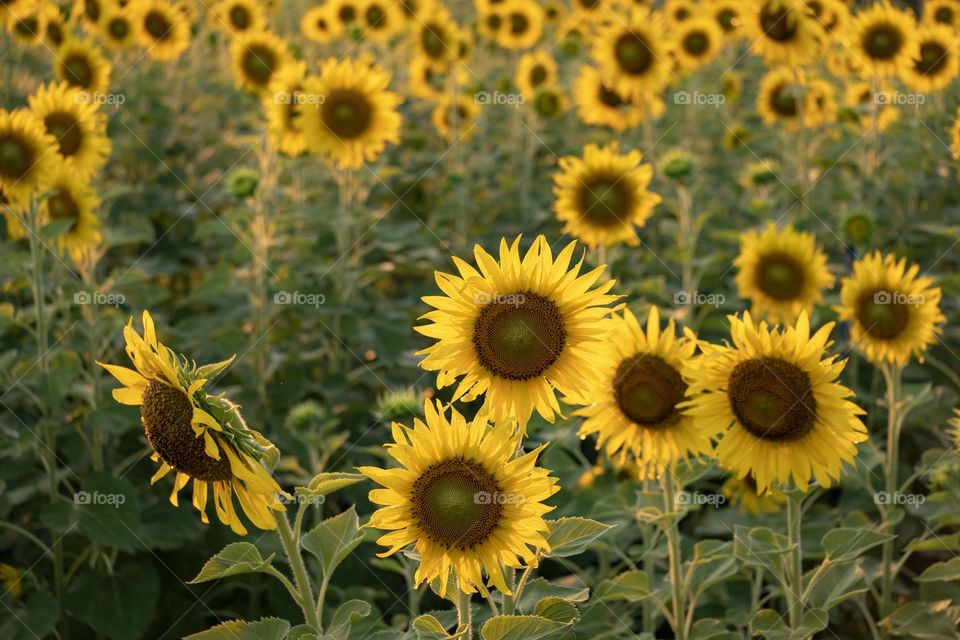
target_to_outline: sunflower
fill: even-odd
[[[710,0],[706,5],[708,15],[714,20],[727,38],[734,39],[739,37],[742,32],[743,19],[742,14],[744,10],[743,4],[738,0]]]
[[[30,109],[42,123],[47,133],[54,137],[57,150],[70,168],[83,180],[88,180],[105,164],[111,151],[111,143],[107,133],[107,119],[89,99],[86,94],[64,82],[42,85],[29,99]]]
[[[302,32],[307,39],[322,44],[326,44],[332,42],[344,34],[344,23],[335,17],[329,9],[328,3],[312,7],[306,11],[301,19],[300,26]]]
[[[880,85],[880,90],[875,92],[871,83],[863,80],[850,82],[846,87],[844,93],[844,103],[853,113],[864,131],[869,131],[875,124],[878,131],[883,132],[894,122],[899,118],[899,109],[889,101],[880,101],[880,95],[892,95],[892,89],[885,85]]]
[[[306,62],[296,61],[281,68],[273,77],[266,92],[261,99],[267,122],[267,131],[274,146],[281,152],[289,156],[296,156],[305,152],[307,148],[306,136],[296,123],[300,110],[314,108],[310,95],[303,92],[306,75]]]
[[[547,0],[543,3],[544,15],[544,20],[547,25],[558,25],[564,18],[566,14],[566,9],[563,3],[559,0]]]
[[[809,128],[816,128],[823,125],[835,122],[837,118],[838,106],[835,88],[831,83],[821,77],[811,77],[807,79],[804,93],[803,120],[804,125]]]
[[[872,5],[857,14],[851,27],[850,36],[854,62],[865,75],[879,77],[896,75],[908,67],[920,54],[915,22],[908,12],[893,7],[888,2],[884,1]]]
[[[859,69],[854,61],[854,55],[847,49],[841,47],[828,50],[824,57],[825,64],[829,72],[836,78],[851,78],[855,77],[859,78]]]
[[[33,8],[22,13],[11,13],[7,20],[6,29],[18,44],[24,46],[41,46],[45,41],[43,35],[46,30],[46,14],[39,12],[39,6],[34,6]]]
[[[953,28],[939,23],[922,26],[918,31],[919,55],[903,68],[901,76],[907,86],[920,93],[930,93],[938,91],[950,85],[960,72],[960,54],[957,50],[957,34]]]
[[[715,449],[718,462],[742,480],[749,474],[755,479],[758,492],[766,492],[774,481],[783,486],[791,479],[803,491],[807,490],[811,475],[826,488],[841,475],[842,462],[851,463],[856,455],[856,443],[867,440],[867,430],[858,417],[864,411],[848,399],[854,393],[836,381],[846,362],[825,354],[834,323],[828,323],[811,337],[807,313],[802,311],[794,325],[769,327],[766,322],[755,323],[747,311],[742,317],[729,316],[732,345],[701,345],[705,353],[683,371],[689,385],[687,411],[701,430],[709,436],[723,434]]]
[[[573,96],[577,109],[577,115],[584,124],[609,127],[615,131],[621,132],[640,123],[645,115],[645,111],[624,98],[610,83],[606,82],[598,70],[582,64],[573,85]]]
[[[407,89],[412,96],[427,100],[438,100],[447,95],[451,72],[457,74],[458,83],[465,82],[467,78],[465,70],[458,67],[455,72],[452,67],[444,69],[436,66],[425,55],[415,54],[409,62],[407,70]]]
[[[433,110],[431,120],[438,133],[446,140],[451,143],[467,140],[471,137],[476,126],[476,119],[479,113],[480,107],[473,98],[459,93],[455,99],[448,94],[442,96]]]
[[[264,9],[257,0],[221,0],[210,7],[208,15],[208,22],[212,28],[225,31],[230,34],[234,35],[248,31],[256,31],[263,30],[266,26],[266,18]]]
[[[404,15],[395,0],[362,0],[359,7],[360,24],[364,37],[380,42],[386,42],[404,27]]]
[[[788,130],[795,130],[800,125],[800,113],[803,106],[804,87],[798,80],[793,69],[786,67],[780,67],[768,71],[761,80],[757,96],[757,111],[764,122],[768,124],[779,123],[785,125]]]
[[[686,20],[675,27],[673,39],[674,43],[672,50],[679,69],[689,71],[698,68],[713,59],[719,51],[723,40],[723,32],[714,21],[706,17],[697,17]]]
[[[101,39],[104,45],[109,49],[117,51],[129,48],[133,45],[135,38],[135,29],[129,11],[118,6],[113,6],[104,9],[101,13],[98,22],[98,27]]]
[[[460,275],[437,272],[436,279],[445,296],[429,296],[423,300],[435,309],[421,317],[431,322],[414,329],[437,342],[417,354],[426,356],[420,366],[429,371],[439,371],[437,385],[439,389],[458,382],[453,399],[472,400],[484,394],[486,407],[495,421],[516,418],[524,430],[534,409],[550,423],[560,410],[554,390],[560,390],[571,402],[583,403],[581,393],[597,375],[596,370],[609,358],[605,340],[609,319],[607,306],[618,298],[609,294],[613,280],[591,289],[604,272],[603,266],[580,276],[583,259],[570,268],[576,242],[572,242],[554,259],[546,237],[540,235],[521,259],[518,237],[511,245],[501,239],[499,262],[477,245],[474,254],[479,270],[458,258],[453,258]]]
[[[572,0],[572,11],[569,17],[569,21],[577,23],[583,23],[588,29],[606,17],[608,7],[607,0]]]
[[[787,501],[787,497],[777,486],[770,486],[765,493],[759,493],[755,481],[749,473],[741,478],[734,476],[729,477],[721,487],[721,493],[733,507],[739,506],[741,512],[750,514],[755,516],[763,514],[775,514],[780,512]]]
[[[324,155],[343,167],[352,168],[359,167],[364,161],[373,162],[388,143],[398,144],[402,119],[396,107],[403,101],[399,95],[388,90],[391,75],[379,67],[348,59],[338,60],[331,58],[324,64],[319,78],[308,78],[304,85],[304,93],[320,97],[311,107],[302,109],[295,123],[305,134],[311,151]]]
[[[102,53],[89,39],[67,38],[64,43],[55,53],[54,72],[57,79],[66,81],[71,85],[90,94],[103,93],[107,91],[111,72],[111,66]]]
[[[190,24],[175,5],[165,0],[133,0],[128,6],[136,40],[141,47],[145,48],[148,55],[155,60],[167,61],[177,59],[190,44]]]
[[[844,34],[847,30],[851,17],[850,9],[843,0],[805,0],[806,4],[813,16],[828,35],[839,34]]]
[[[733,264],[738,270],[736,281],[739,297],[751,300],[751,310],[755,316],[765,317],[773,322],[793,322],[802,311],[811,311],[814,306],[823,301],[822,291],[833,287],[834,279],[827,266],[827,256],[817,245],[815,234],[795,230],[789,226],[779,229],[771,221],[762,232],[751,230],[743,233],[740,238],[740,252]]]
[[[667,0],[664,2],[663,13],[671,27],[677,26],[689,19],[700,13],[700,8],[691,0]]]
[[[559,160],[559,170],[554,176],[555,209],[558,219],[565,223],[564,232],[576,237],[589,247],[611,246],[622,243],[637,247],[640,243],[634,227],[643,225],[662,198],[648,190],[653,171],[651,164],[641,164],[642,154],[638,149],[621,155],[617,141],[604,147],[590,144],[584,148],[582,157],[568,156]]]
[[[951,126],[951,145],[950,145],[952,157],[956,160],[960,160],[960,108],[954,113],[954,120]]]
[[[57,4],[51,3],[42,4],[41,12],[44,29],[42,36],[43,40],[48,47],[55,50],[63,44],[69,33],[69,29],[66,18]]]
[[[60,253],[67,252],[75,262],[79,263],[83,255],[100,243],[99,220],[95,211],[100,206],[100,200],[93,189],[75,173],[71,171],[64,165],[58,165],[46,182],[46,196],[41,203],[40,211],[41,219],[45,222],[68,220],[72,221],[70,227],[57,239]]]
[[[556,117],[567,111],[568,107],[568,100],[561,90],[555,86],[546,86],[538,90],[533,100],[533,105],[534,109],[539,116],[548,119]]]
[[[77,0],[74,4],[70,12],[71,21],[78,23],[87,31],[93,31],[98,23],[100,16],[105,8],[113,6],[118,6],[121,4],[116,0]]]
[[[6,25],[19,18],[31,15],[36,11],[36,0],[6,0],[0,4],[0,25]]]
[[[619,20],[599,29],[593,40],[592,54],[602,75],[610,80],[617,93],[630,99],[641,100],[660,93],[670,80],[671,70],[666,45],[661,35],[665,29],[662,18],[643,7],[636,7],[629,14],[626,21]]]
[[[712,446],[709,436],[696,428],[692,421],[678,405],[683,403],[688,388],[680,373],[691,360],[696,349],[695,336],[677,337],[673,319],[662,332],[657,306],[650,306],[645,331],[634,315],[626,308],[621,316],[614,315],[608,342],[613,358],[604,365],[599,382],[589,394],[593,404],[574,412],[585,419],[579,431],[580,437],[598,434],[597,447],[616,463],[635,462],[642,478],[658,477],[665,467],[693,456],[711,455]]]
[[[236,36],[233,40],[230,48],[233,70],[237,84],[241,88],[257,93],[265,92],[272,79],[277,72],[290,62],[290,55],[285,41],[269,31],[247,31]]]
[[[527,0],[505,0],[499,11],[503,18],[503,27],[497,32],[497,43],[506,50],[520,50],[532,47],[539,41],[543,33],[544,25],[544,14],[543,9],[538,3]]]
[[[960,7],[958,7],[955,0],[926,0],[923,4],[923,22],[927,24],[942,24],[954,29],[960,28]]]
[[[824,33],[818,21],[810,15],[802,0],[752,0],[742,14],[746,34],[750,40],[753,52],[763,57],[769,63],[782,63],[793,66],[805,64],[813,61],[817,58]]]
[[[849,320],[852,324],[850,342],[863,351],[871,362],[905,366],[914,354],[922,361],[927,346],[936,342],[945,319],[939,308],[941,292],[929,277],[918,277],[919,265],[913,265],[908,268],[906,259],[875,252],[854,263],[852,275],[841,280],[840,305],[836,307],[840,320]]]
[[[436,5],[429,15],[423,15],[416,23],[411,33],[413,47],[438,67],[445,67],[456,58],[458,27],[444,5]]]
[[[382,507],[373,513],[367,526],[390,531],[377,541],[389,550],[377,555],[387,557],[413,543],[420,560],[414,579],[417,585],[438,579],[437,593],[447,598],[451,569],[459,592],[488,594],[487,585],[511,594],[503,570],[537,566],[538,554],[550,550],[545,536],[549,530],[543,516],[554,508],[542,503],[560,490],[554,477],[535,464],[545,444],[530,452],[514,456],[521,444],[520,433],[511,433],[512,424],[498,423],[492,428],[482,414],[470,422],[452,408],[448,420],[440,403],[434,407],[429,401],[424,404],[424,421],[415,418],[413,428],[392,423],[393,442],[386,445],[387,453],[402,466],[386,469],[362,466],[357,470],[385,488],[371,490],[369,500]]]
[[[146,437],[154,452],[153,459],[162,463],[150,483],[155,482],[173,470],[176,476],[169,501],[177,507],[179,491],[192,480],[192,503],[201,514],[201,521],[208,523],[206,508],[208,495],[212,490],[217,518],[240,536],[248,533],[234,507],[234,493],[244,514],[257,527],[266,530],[275,529],[275,521],[270,512],[285,510],[277,496],[283,493],[263,463],[276,449],[258,433],[247,427],[236,405],[223,397],[209,395],[204,388],[207,380],[227,367],[234,359],[201,367],[191,366],[158,340],[152,317],[143,311],[143,337],[134,330],[132,317],[124,330],[126,351],[136,370],[97,362],[125,386],[113,391],[113,396],[120,404],[139,406]]]
[[[548,51],[542,49],[522,55],[517,64],[516,77],[516,84],[526,100],[533,100],[539,88],[554,84],[557,78],[557,64]]]
[[[0,110],[0,187],[8,196],[15,200],[25,200],[45,184],[56,164],[55,139],[45,131],[43,122],[28,110],[21,109],[13,112]]]

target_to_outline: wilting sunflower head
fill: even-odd
[[[945,318],[939,308],[941,290],[933,285],[932,278],[919,275],[920,265],[908,265],[906,259],[875,252],[854,263],[852,275],[842,280],[840,299],[841,304],[836,307],[840,319],[852,321],[851,343],[864,352],[868,359],[876,364],[906,366],[914,354],[922,361],[926,348],[937,341]]]
[[[609,80],[611,85],[620,95],[632,100],[644,100],[659,93],[672,78],[668,47],[662,36],[665,30],[663,18],[659,13],[653,13],[644,7],[634,7],[625,19],[615,20],[597,30],[593,38],[592,54],[602,75]]]
[[[803,311],[811,312],[814,306],[823,300],[822,291],[833,287],[834,279],[827,266],[827,256],[817,244],[815,234],[797,231],[790,226],[779,229],[771,221],[762,232],[753,230],[745,232],[740,237],[740,253],[733,263],[737,269],[736,281],[739,296],[751,301],[751,310],[756,316],[764,317],[773,322],[792,322]]]
[[[897,75],[910,65],[911,61],[918,57],[919,49],[915,20],[908,12],[899,9],[884,1],[872,5],[857,14],[851,28],[851,45],[854,49],[853,61],[866,76],[880,77]]]
[[[924,93],[936,92],[950,85],[960,72],[960,55],[957,51],[957,37],[955,29],[949,26],[940,24],[929,24],[918,30],[918,38],[919,54],[904,67],[902,78],[906,85],[916,91]]]
[[[310,150],[323,155],[342,167],[353,168],[361,166],[364,161],[374,162],[388,143],[398,143],[402,119],[397,109],[403,98],[389,90],[390,74],[379,67],[360,60],[342,59],[331,59],[324,63],[319,78],[308,78],[304,84],[304,94],[315,98],[299,111],[295,124],[304,132]]]
[[[569,243],[555,258],[545,236],[539,236],[524,256],[520,255],[520,237],[511,243],[501,239],[499,261],[478,246],[474,250],[477,268],[458,258],[453,258],[459,275],[436,272],[436,282],[445,295],[424,297],[425,302],[436,309],[421,317],[431,323],[414,328],[437,342],[418,353],[426,356],[420,365],[426,370],[439,371],[437,385],[441,388],[458,382],[454,398],[468,400],[484,395],[486,409],[496,421],[516,418],[524,429],[534,409],[549,422],[560,412],[555,389],[577,402],[589,381],[597,377],[596,368],[609,358],[604,339],[609,328],[608,305],[618,298],[609,294],[613,281],[593,287],[604,271],[603,266],[581,275],[583,259],[571,266],[576,243]]]
[[[755,324],[748,311],[743,317],[730,316],[732,344],[703,346],[704,355],[684,370],[684,378],[689,383],[687,410],[700,430],[710,437],[721,435],[716,451],[718,462],[742,478],[751,473],[759,492],[765,492],[774,481],[783,486],[790,480],[803,491],[807,490],[811,475],[824,487],[840,477],[843,462],[852,463],[856,453],[856,443],[867,440],[866,428],[857,416],[865,413],[849,399],[854,393],[837,381],[846,362],[825,354],[833,323],[829,323],[811,336],[808,315],[802,311],[794,325],[770,327],[765,321]]]
[[[46,132],[56,139],[56,148],[64,163],[83,180],[88,180],[100,170],[108,159],[112,146],[107,133],[107,119],[84,91],[71,86],[66,82],[43,84],[29,99],[30,110],[43,122]],[[109,12],[104,12],[101,16],[110,16]]]
[[[607,347],[613,354],[601,372],[601,376],[588,395],[592,403],[574,413],[585,418],[580,430],[581,437],[598,434],[597,448],[617,464],[628,462],[638,468],[641,477],[657,477],[664,468],[693,456],[711,455],[712,447],[709,436],[697,429],[682,407],[688,387],[680,373],[693,360],[697,342],[695,336],[689,330],[684,337],[677,337],[673,319],[669,321],[665,329],[661,329],[658,308],[651,306],[644,329],[629,310],[625,309],[622,316],[614,316]]]
[[[370,501],[383,506],[372,515],[367,526],[391,531],[377,541],[389,549],[379,556],[386,557],[413,543],[421,558],[415,577],[416,584],[438,579],[438,592],[446,597],[451,570],[455,578],[455,588],[465,593],[481,592],[485,596],[490,585],[509,595],[510,590],[504,577],[504,570],[536,565],[539,553],[550,550],[544,535],[549,531],[543,516],[554,508],[542,503],[559,490],[555,479],[534,464],[545,444],[530,453],[515,456],[521,439],[511,423],[501,422],[491,427],[483,414],[469,423],[453,408],[447,418],[442,404],[424,404],[424,421],[415,418],[412,428],[393,423],[393,442],[386,445],[387,451],[401,466],[393,468],[362,467],[357,470],[384,487],[370,491]]]
[[[269,84],[277,72],[292,60],[286,43],[273,33],[264,30],[256,31],[250,30],[234,36],[230,49],[233,72],[238,86],[249,91],[262,94],[268,90]]]
[[[661,199],[658,195],[647,191],[653,172],[652,165],[641,164],[642,154],[636,149],[622,155],[615,141],[604,148],[591,144],[584,148],[582,157],[570,156],[562,158],[559,163],[559,170],[554,176],[555,209],[558,219],[565,223],[563,231],[578,238],[590,247],[615,245],[621,243],[637,246],[640,242],[634,227],[643,225]]]
[[[721,489],[721,493],[733,507],[739,507],[741,512],[756,516],[764,514],[775,514],[780,512],[787,501],[787,496],[776,486],[770,486],[764,493],[758,493],[758,488],[752,475],[748,474],[743,477],[731,476],[725,481]]]
[[[770,63],[780,63],[792,66],[809,63],[817,58],[824,36],[823,29],[820,24],[809,12],[803,0],[752,0],[751,6],[742,13],[746,34],[751,43],[752,50]]]
[[[11,197],[20,200],[26,200],[42,186],[56,163],[55,140],[45,131],[43,122],[30,111],[22,109],[12,112],[0,110],[0,188]]]
[[[120,404],[139,406],[146,436],[154,453],[153,459],[162,463],[150,482],[155,482],[173,470],[176,476],[170,500],[174,507],[178,505],[178,493],[188,482],[193,481],[193,505],[201,514],[202,522],[207,523],[206,507],[208,494],[212,492],[218,519],[240,536],[248,533],[234,509],[233,498],[235,493],[245,516],[258,528],[268,530],[276,527],[271,510],[284,511],[277,495],[283,493],[265,465],[277,455],[275,447],[258,433],[248,428],[240,414],[239,408],[221,395],[208,395],[204,388],[209,379],[227,368],[234,359],[200,367],[177,355],[157,339],[155,326],[149,312],[143,311],[143,336],[134,331],[132,318],[124,330],[127,354],[136,369],[98,363],[125,386],[113,391],[113,396]]]

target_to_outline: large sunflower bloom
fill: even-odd
[[[370,491],[369,499],[382,507],[372,515],[367,526],[391,531],[379,538],[378,543],[390,549],[378,555],[385,558],[413,543],[421,559],[414,579],[418,585],[438,578],[440,595],[447,597],[451,569],[459,592],[488,594],[486,586],[494,586],[506,595],[511,593],[503,571],[537,565],[537,553],[549,550],[543,516],[554,508],[541,503],[559,490],[548,471],[534,465],[545,444],[528,453],[514,457],[520,445],[520,433],[511,433],[512,424],[500,423],[491,428],[483,414],[469,423],[454,408],[447,419],[439,402],[435,408],[429,401],[424,405],[425,421],[415,420],[412,428],[395,423],[391,426],[394,442],[386,445],[389,455],[402,466],[394,468],[360,467],[359,471],[384,487]]]
[[[206,508],[208,495],[212,492],[217,518],[239,535],[245,535],[247,531],[234,507],[234,494],[244,514],[258,528],[271,531],[276,525],[270,510],[284,511],[278,497],[282,492],[261,461],[274,446],[245,425],[236,405],[221,397],[208,395],[204,388],[208,379],[224,369],[232,360],[202,367],[191,366],[158,341],[153,321],[148,311],[143,312],[143,336],[135,332],[131,319],[124,331],[127,353],[135,368],[99,363],[125,386],[112,392],[114,397],[121,404],[139,406],[146,436],[154,452],[153,459],[162,463],[150,483],[176,471],[170,502],[177,507],[179,491],[192,480],[192,503],[201,514],[201,521],[208,523]]]
[[[899,9],[884,1],[870,6],[857,14],[850,29],[850,46],[853,52],[853,61],[865,75],[879,77],[898,75],[919,56],[919,46],[915,21],[907,12]]]
[[[856,453],[856,444],[867,439],[866,428],[858,417],[865,412],[848,399],[854,393],[837,381],[846,361],[825,354],[834,323],[829,323],[811,336],[808,315],[801,312],[795,326],[769,327],[766,322],[755,324],[748,311],[743,317],[730,316],[732,344],[720,346],[701,345],[705,353],[683,372],[689,386],[688,412],[707,435],[723,434],[715,450],[720,464],[743,479],[749,474],[755,479],[758,492],[764,492],[775,482],[783,486],[791,479],[802,490],[806,492],[812,475],[822,486],[829,487],[841,474],[843,462],[852,463]]]
[[[932,93],[948,87],[960,73],[960,53],[957,49],[957,37],[955,28],[940,24],[929,24],[918,29],[919,55],[903,68],[901,76],[907,86],[920,93]]]
[[[242,88],[257,93],[264,93],[277,72],[292,61],[285,41],[273,33],[265,30],[248,30],[237,35],[233,38],[230,49],[233,70],[237,85]]]
[[[581,437],[598,434],[597,449],[603,449],[609,458],[622,465],[631,459],[638,468],[641,477],[656,477],[668,466],[693,456],[713,453],[709,435],[696,428],[691,418],[678,406],[684,402],[687,386],[681,376],[682,371],[692,360],[697,344],[694,336],[677,337],[673,320],[669,321],[665,330],[661,330],[659,312],[655,305],[649,310],[645,331],[630,310],[625,309],[622,317],[614,316],[608,344],[614,358],[604,365],[599,383],[590,394],[593,404],[574,412],[585,419],[580,429]]]
[[[134,32],[137,42],[145,49],[148,56],[155,60],[168,61],[176,59],[190,46],[190,23],[177,6],[165,0],[133,0],[129,8],[131,20],[134,26]]]
[[[65,82],[42,85],[29,99],[30,110],[43,122],[46,131],[55,138],[57,150],[67,165],[82,179],[87,180],[105,164],[111,151],[111,143],[107,133],[107,117],[99,112],[96,104],[91,100],[89,95]]]
[[[43,122],[28,110],[18,110],[11,113],[0,109],[0,190],[17,200],[25,200],[40,187],[49,176],[56,162],[55,139],[44,131]]]
[[[54,73],[57,79],[66,81],[72,86],[91,94],[103,93],[107,92],[112,66],[90,39],[67,38],[61,47],[56,50],[55,54]]]
[[[770,63],[781,63],[793,66],[811,62],[817,57],[824,35],[823,29],[818,21],[812,16],[802,0],[753,0],[741,15],[744,23],[745,32],[751,43],[751,49]]]
[[[871,362],[905,366],[913,354],[922,359],[928,345],[935,343],[945,318],[939,308],[941,289],[934,287],[932,278],[919,276],[919,265],[913,265],[908,268],[906,259],[875,252],[854,263],[852,276],[843,279],[841,283],[840,305],[836,307],[840,320],[852,321],[851,343],[864,352]]]
[[[511,244],[501,239],[499,261],[477,245],[474,251],[478,269],[458,258],[453,258],[460,275],[436,272],[436,282],[445,295],[424,297],[425,302],[436,309],[421,317],[431,322],[414,329],[438,342],[418,353],[426,356],[420,365],[426,370],[439,371],[437,384],[439,389],[458,382],[453,399],[471,400],[485,394],[485,406],[495,420],[517,419],[524,430],[534,409],[549,422],[561,411],[554,390],[562,392],[570,401],[585,404],[582,393],[598,375],[596,370],[610,358],[606,341],[609,307],[618,297],[607,294],[614,285],[612,280],[592,289],[603,273],[602,266],[580,276],[583,259],[570,268],[576,243],[572,241],[555,259],[545,236],[539,236],[525,255],[521,257],[518,238]]]
[[[626,20],[616,20],[598,30],[593,40],[592,55],[602,73],[620,95],[635,100],[645,100],[661,91],[672,78],[667,46],[662,37],[665,27],[662,17],[642,7],[634,7]]]

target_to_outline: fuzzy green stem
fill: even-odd
[[[881,510],[882,530],[886,533],[892,534],[895,527],[892,516],[894,511],[895,497],[898,489],[897,478],[900,432],[905,416],[901,411],[901,367],[885,365],[881,367],[886,383],[886,393],[885,397],[888,411],[886,454],[884,467],[885,477],[885,488],[887,500]],[[882,562],[883,572],[881,584],[880,617],[887,615],[891,606],[894,573],[893,568],[896,562],[894,541],[893,537],[882,544]],[[883,637],[888,637],[887,631],[883,630]]]
[[[672,624],[676,640],[686,640],[684,621],[686,617],[685,612],[685,602],[682,585],[682,560],[677,520],[672,520],[664,529],[668,549],[669,575],[672,591]],[[664,471],[661,487],[663,492],[663,506],[664,512],[670,512],[675,510],[675,487],[672,467]]]
[[[317,608],[313,607],[314,600],[312,588],[299,547],[299,541],[294,536],[289,523],[284,513],[274,511],[273,515],[277,525],[277,531],[294,576],[294,584],[300,595],[298,604],[300,605],[305,617],[305,622],[321,632],[320,620],[317,615]]]
[[[787,521],[789,552],[787,559],[787,584],[785,589],[788,606],[788,618],[791,629],[799,628],[802,618],[804,602],[801,594],[803,589],[802,582],[802,505],[804,493],[794,487],[786,492],[788,497],[787,508]]]
[[[465,632],[462,637],[468,640],[472,640],[472,612],[470,595],[457,588],[457,598],[456,602],[458,625],[458,633]]]

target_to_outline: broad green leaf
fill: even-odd
[[[724,581],[733,575],[738,571],[736,559],[733,554],[733,543],[728,541],[710,540],[702,540],[695,545],[693,557],[690,561],[690,565],[693,569],[688,587],[698,593],[702,593],[714,585]]]
[[[920,576],[915,579],[919,582],[950,581],[960,579],[960,558],[953,558],[951,560],[934,564],[928,567]]]
[[[481,628],[481,637],[485,640],[537,640],[566,627],[570,623],[562,623],[539,616],[531,615],[518,615],[514,616],[497,616],[489,619]]]
[[[789,549],[789,542],[786,536],[775,532],[765,527],[758,527],[750,529],[741,526],[737,526],[734,533],[734,554],[736,558],[746,565],[765,568],[778,578],[782,583],[784,580],[782,559]]]
[[[320,640],[320,633],[313,627],[306,624],[302,624],[291,628],[285,640]]]
[[[132,551],[142,547],[139,535],[141,520],[139,497],[136,489],[128,480],[114,477],[105,473],[95,473],[86,477],[82,489],[73,496],[74,507],[79,513],[78,521],[80,527],[90,540],[105,546],[113,547],[125,551]]]
[[[37,591],[26,597],[22,602],[6,601],[6,607],[0,607],[0,638],[11,639],[28,639],[52,637],[57,621],[56,613],[58,606],[55,596],[43,591]]]
[[[205,631],[187,636],[183,640],[284,640],[291,626],[288,621],[277,618],[265,618],[255,622],[250,622],[238,620],[228,621],[215,626]]]
[[[547,597],[540,600],[534,608],[534,615],[540,616],[555,621],[565,623],[571,622],[579,617],[579,612],[576,606],[568,601],[558,597]]]
[[[740,636],[736,633],[727,629],[726,625],[722,621],[715,619],[702,619],[693,624],[688,640],[739,640]]]
[[[829,563],[818,572],[810,572],[806,577],[808,581],[813,580],[812,584],[807,584],[805,588],[809,594],[808,605],[829,610],[844,600],[864,592],[868,588],[862,568],[858,565]]]
[[[558,597],[572,603],[582,603],[587,601],[589,597],[589,589],[555,584],[539,577],[528,581],[518,604],[519,608],[524,612],[529,612],[533,610],[537,602],[547,597]]]
[[[301,540],[301,546],[319,559],[325,575],[330,576],[336,568],[362,541],[362,535],[359,531],[359,521],[353,507],[334,517],[325,520],[303,536]]]
[[[786,616],[770,609],[762,609],[756,613],[750,623],[750,633],[755,636],[762,636],[767,640],[807,640],[812,636],[826,627],[829,620],[827,612],[822,609],[809,609],[804,612],[800,626],[794,629],[789,628]]]
[[[226,577],[246,573],[263,572],[271,563],[274,555],[263,558],[258,549],[254,545],[244,542],[230,543],[206,562],[196,577],[187,584],[195,584]]]
[[[102,636],[111,640],[129,640],[133,638],[142,638],[155,614],[155,610],[160,594],[160,580],[153,564],[140,562],[127,562],[115,567],[111,575],[91,570],[83,570],[70,581],[67,593],[67,606],[70,611]]]
[[[652,595],[647,574],[643,571],[635,570],[622,573],[612,579],[603,581],[596,589],[594,595],[595,599],[602,601],[608,601],[625,600],[631,602],[638,602]]]
[[[910,551],[944,551],[955,552],[960,551],[960,532],[956,532],[948,535],[938,536],[925,540],[915,540],[910,542],[906,545],[906,549]]]
[[[546,521],[550,529],[547,539],[551,550],[548,556],[555,557],[567,557],[579,554],[585,551],[591,542],[613,527],[590,519],[577,517],[569,517]]]
[[[912,602],[900,607],[880,622],[880,626],[896,636],[903,636],[925,640],[955,640],[958,636],[957,628],[958,612],[958,607],[950,605],[950,599],[934,602]]]
[[[343,623],[354,623],[371,614],[371,604],[362,600],[354,599],[343,603],[336,609],[331,622],[331,627],[337,626]]]
[[[869,528],[850,528],[842,527],[830,531],[823,536],[821,543],[825,550],[827,558],[834,562],[847,562],[860,556],[868,550],[882,544],[886,541],[892,539],[892,535],[876,531]]]
[[[306,488],[309,493],[313,495],[326,495],[346,487],[357,483],[366,479],[363,475],[354,473],[338,472],[329,472],[316,475],[310,482]]]
[[[412,622],[411,627],[416,633],[418,640],[442,640],[450,637],[445,628],[435,616],[425,614],[418,617]]]

